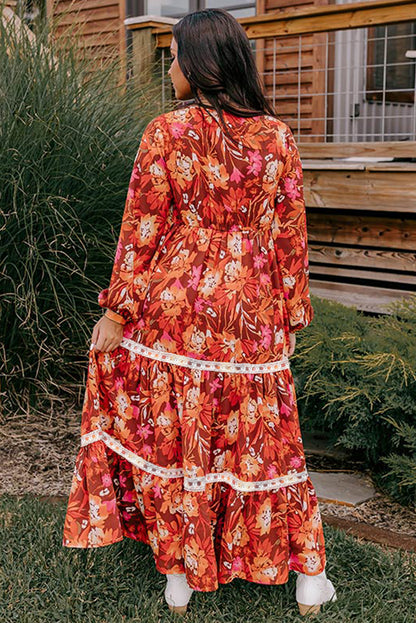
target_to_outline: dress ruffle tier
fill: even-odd
[[[314,575],[325,568],[325,551],[321,520],[315,491],[307,473],[297,416],[295,391],[290,367],[274,372],[240,373],[192,368],[167,361],[153,359],[121,346],[110,354],[90,352],[89,371],[81,432],[81,448],[77,456],[65,523],[63,545],[69,547],[93,548],[108,545],[127,537],[150,544],[158,571],[165,573],[186,573],[189,585],[197,590],[211,591],[237,577],[262,584],[278,584],[287,582],[289,569]],[[173,358],[169,353],[160,353],[160,357]]]

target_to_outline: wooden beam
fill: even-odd
[[[304,187],[305,199],[307,207],[339,209],[403,212],[416,214],[416,173],[406,172],[368,171],[329,170],[304,170]]]
[[[415,273],[416,261],[416,252],[406,251],[397,251],[386,249],[375,249],[359,247],[337,246],[329,246],[321,244],[309,242],[309,259],[311,263],[317,263],[338,266],[347,266],[371,269],[381,269]]]
[[[298,146],[302,158],[318,159],[331,158],[362,157],[381,157],[386,156],[390,157],[411,158],[416,158],[416,141],[397,141],[389,142],[371,142],[349,143],[299,143]]]
[[[334,301],[339,302],[349,307],[354,307],[360,310],[375,312],[386,312],[387,310],[385,306],[395,301],[414,297],[416,293],[405,290],[398,290],[383,288],[378,285],[372,286],[334,282],[311,278],[310,283],[311,293],[316,296]]]
[[[69,12],[73,12],[77,13],[89,9],[99,9],[105,7],[111,7],[115,4],[114,0],[84,0],[76,2],[73,0],[65,1],[67,0],[48,0],[48,4],[52,6],[55,5],[53,13],[56,15],[62,13]]]
[[[245,30],[247,35],[251,39],[259,39],[269,37],[278,37],[349,29],[411,21],[416,19],[416,2],[412,0],[375,0],[339,5],[328,5],[288,9],[247,18],[242,18],[238,20]],[[171,39],[171,27],[163,27],[156,30],[157,47],[169,47]]]
[[[365,248],[370,248],[414,252],[416,248],[416,220],[412,219],[393,217],[376,216],[361,214],[342,214],[332,213],[323,215],[319,212],[307,212],[308,234],[308,241],[314,244],[358,246]],[[362,208],[366,207],[364,202]]]
[[[416,284],[416,273],[407,274],[403,274],[391,272],[380,272],[369,269],[361,269],[329,265],[331,266],[316,265],[311,262],[310,269],[310,275],[316,277],[320,276],[324,278],[327,276],[334,277],[341,281],[346,278],[358,280],[365,280],[375,282],[382,282],[386,287],[390,284],[400,283],[405,288],[409,287],[409,292]]]
[[[416,18],[416,3],[412,0],[378,0],[338,5],[327,5],[284,10],[277,13],[271,13],[253,18],[241,18],[239,21],[250,39],[265,37],[296,35],[364,27],[409,21]]]

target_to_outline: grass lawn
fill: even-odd
[[[28,497],[19,500],[4,494],[0,499],[0,540],[1,546],[0,579],[0,622],[5,623],[58,623],[158,623],[183,620],[187,623],[227,622],[284,623],[306,621],[298,613],[295,598],[296,575],[292,572],[286,585],[271,587],[236,580],[228,585],[222,585],[217,593],[194,593],[185,619],[170,614],[163,600],[164,577],[155,570],[150,548],[128,539],[113,545],[93,550],[68,549],[61,546],[63,520],[67,504],[52,504]],[[353,621],[363,623],[416,623],[416,556],[396,551],[391,553],[375,545],[360,543],[338,530],[325,526],[325,532],[328,556],[327,572],[337,589],[338,602],[327,604],[318,616],[309,620],[342,623]]]

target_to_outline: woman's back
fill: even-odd
[[[225,230],[244,228],[270,232],[274,211],[274,204],[286,150],[287,125],[275,118],[267,115],[245,118],[223,113],[230,139],[222,128],[216,110],[208,111],[199,106],[189,106],[158,117],[162,128],[168,173],[173,191],[174,201],[178,215],[183,222],[189,225]]]
[[[276,362],[276,370],[287,352],[289,322],[306,324],[311,312],[307,288],[306,226],[301,188],[302,180],[300,163],[290,130],[284,123],[269,115],[244,118],[224,112],[228,133],[222,129],[216,112],[209,113],[200,106],[190,106],[158,116],[146,128],[135,161],[128,194],[125,217],[110,288],[111,301],[104,292],[102,304],[120,313],[128,303],[133,324],[131,340],[126,346],[165,352],[196,359],[254,365]],[[294,304],[293,314],[287,308]]]

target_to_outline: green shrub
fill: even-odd
[[[342,305],[312,297],[316,316],[308,329],[300,333],[296,353],[293,358],[293,368],[296,375],[300,414],[304,428],[327,432],[334,443],[361,457],[372,471],[376,482],[394,497],[405,504],[416,505],[416,298],[391,306],[391,315],[370,317]]]
[[[96,293],[108,283],[131,171],[142,131],[149,120],[159,112],[157,83],[141,90],[129,84],[126,89],[116,85],[120,78],[120,61],[114,60],[94,73],[85,53],[48,37],[48,27],[38,24],[35,43],[31,43],[30,37],[0,23],[0,202],[1,218],[0,263],[1,267],[0,312],[0,334],[3,417],[37,408],[40,414],[62,410],[62,399],[75,399],[82,390],[87,345],[93,324],[99,312]]]

